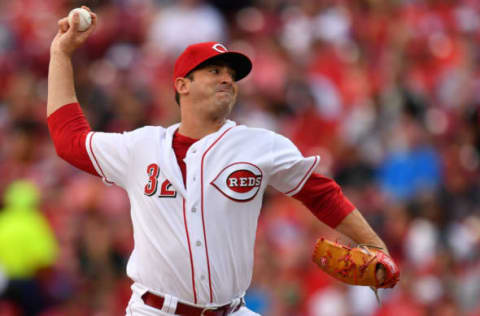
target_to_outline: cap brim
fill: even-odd
[[[237,52],[229,51],[209,58],[196,67],[194,68],[196,69],[207,63],[217,60],[221,60],[227,62],[231,68],[235,71],[235,81],[239,81],[245,77],[249,74],[252,68],[252,63],[249,58],[245,55],[241,53]]]

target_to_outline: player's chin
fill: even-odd
[[[236,100],[236,96],[232,93],[220,92],[222,93],[217,93],[217,104],[221,105],[223,107],[232,107]]]
[[[222,116],[223,117],[227,117],[231,112],[233,108],[235,101],[235,99],[233,98],[230,98],[226,99],[217,99],[216,111],[218,115]]]

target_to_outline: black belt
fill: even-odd
[[[238,310],[244,303],[243,298],[240,303],[235,306],[231,306],[231,304],[226,305],[214,308],[205,308],[197,307],[179,302],[178,302],[174,315],[189,316],[226,316]],[[145,304],[158,309],[162,308],[165,300],[164,297],[153,294],[149,292],[147,292],[141,297]]]

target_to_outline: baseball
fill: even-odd
[[[78,13],[79,15],[80,20],[79,27],[79,31],[86,31],[90,26],[92,22],[92,19],[90,13],[86,9],[80,8],[75,8],[69,12],[68,18],[69,26],[73,25],[73,17],[74,13]]]

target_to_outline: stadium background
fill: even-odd
[[[104,186],[98,178],[81,173],[58,158],[48,134],[45,117],[49,45],[56,31],[56,21],[74,7],[88,4],[100,18],[96,32],[74,56],[77,95],[94,130],[121,131],[152,124],[170,125],[179,119],[171,84],[174,57],[190,42],[223,40],[230,49],[239,49],[253,58],[254,68],[250,76],[240,83],[240,95],[232,118],[240,123],[272,129],[291,138],[305,155],[318,154],[323,158],[318,171],[336,179],[388,245],[393,256],[401,265],[402,279],[395,289],[382,291],[383,306],[378,306],[370,289],[343,286],[324,275],[309,261],[314,241],[320,234],[339,239],[297,202],[268,191],[259,225],[254,278],[246,300],[250,307],[266,316],[353,316],[480,315],[480,80],[480,2],[476,0],[327,0],[168,1],[156,0],[66,1],[56,0],[0,0],[0,235],[0,316],[21,315],[21,308],[33,315],[51,316],[76,315],[122,315],[130,293],[124,267],[132,246],[127,197],[119,188]]]

